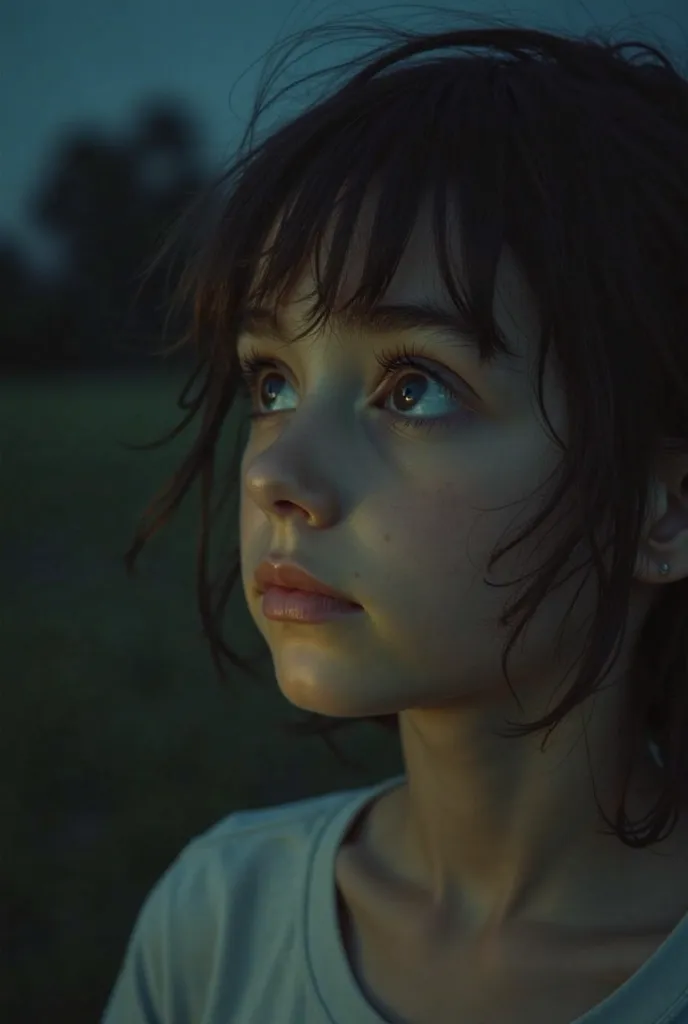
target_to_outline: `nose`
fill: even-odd
[[[267,516],[280,520],[296,516],[305,520],[308,525],[319,528],[326,528],[333,525],[341,516],[341,499],[334,472],[319,472],[312,466],[306,467],[302,460],[274,451],[274,447],[253,458],[246,467],[244,473],[244,487],[246,494]]]

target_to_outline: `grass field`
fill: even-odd
[[[0,1019],[7,1024],[27,1024],[52,1019],[88,1024],[98,1021],[119,966],[136,913],[149,888],[188,840],[233,810],[267,805],[340,788],[363,785],[401,770],[396,742],[372,727],[356,728],[340,741],[345,752],[361,761],[360,773],[342,766],[319,741],[288,738],[279,726],[295,713],[278,692],[267,659],[264,678],[256,681],[237,672],[224,688],[218,684],[200,627],[194,592],[195,539],[198,493],[141,556],[138,580],[128,580],[121,560],[142,509],[176,465],[197,427],[156,452],[127,452],[119,444],[156,440],[182,417],[175,404],[182,378],[160,378],[0,383],[0,595],[2,642],[2,711],[0,739],[0,794],[4,832],[0,846],[0,913],[3,917],[0,975]],[[259,639],[240,596],[227,617],[227,635],[245,651],[259,649]]]

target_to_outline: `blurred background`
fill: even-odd
[[[131,453],[122,446],[156,440],[182,418],[175,402],[193,365],[188,355],[159,356],[166,295],[176,269],[163,267],[140,292],[140,275],[168,222],[233,151],[249,113],[263,54],[285,34],[341,14],[373,11],[372,4],[253,0],[0,0],[0,140],[0,605],[2,705],[0,720],[0,1021],[13,1024],[58,1018],[74,1024],[95,1024],[104,1008],[140,905],[150,887],[189,840],[230,812],[371,783],[402,770],[397,742],[371,726],[355,727],[338,742],[359,767],[342,765],[320,740],[288,738],[281,727],[294,713],[277,690],[268,659],[259,682],[238,672],[220,688],[201,632],[194,591],[197,494],[143,554],[137,580],[128,580],[122,561],[140,513],[192,443],[187,433],[158,450]],[[446,0],[444,7],[509,16],[525,23],[569,32],[607,26],[661,45],[685,61],[688,18],[686,0],[590,0],[586,3],[549,0],[517,7]],[[227,615],[227,633],[247,650],[255,650],[259,638],[240,599]],[[335,44],[297,72],[330,65],[350,54]],[[378,13],[403,24],[406,9],[374,6]]]

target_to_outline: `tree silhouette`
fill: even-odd
[[[8,240],[0,243],[0,334],[9,346],[20,345],[27,328],[32,312],[35,308],[32,300],[39,285],[31,268],[16,244]]]
[[[104,369],[108,367],[150,368],[151,353],[157,350],[165,314],[166,267],[159,269],[137,298],[143,270],[170,221],[201,186],[204,179],[199,169],[197,132],[189,115],[171,101],[145,105],[138,114],[130,138],[112,139],[90,128],[74,131],[58,145],[53,162],[32,204],[34,220],[56,243],[60,256],[55,278],[44,282],[30,269],[17,248],[9,243],[0,247],[0,357],[6,366],[17,371],[46,372]]]

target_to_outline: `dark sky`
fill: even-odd
[[[229,107],[229,93],[242,72],[247,72],[233,94],[232,107],[240,117],[247,113],[258,71],[248,69],[278,37],[309,24],[352,11],[365,12],[385,6],[378,0],[327,3],[322,0],[0,0],[0,137],[3,143],[0,176],[0,234],[16,236],[43,260],[50,257],[37,232],[32,231],[26,205],[62,131],[80,124],[91,124],[113,136],[126,135],[136,106],[146,98],[171,95],[185,101],[202,125],[205,136],[204,157],[211,162],[223,158],[238,135],[239,123]],[[488,14],[493,12],[542,27],[579,31],[593,25],[623,25],[626,34],[648,38],[648,32],[678,53],[688,49],[688,0],[535,0],[515,7],[491,0],[444,0],[444,7]],[[407,16],[397,4],[389,9],[389,17],[398,24]],[[335,62],[338,52],[332,45],[327,52]],[[310,65],[302,63],[298,73],[305,73]]]

